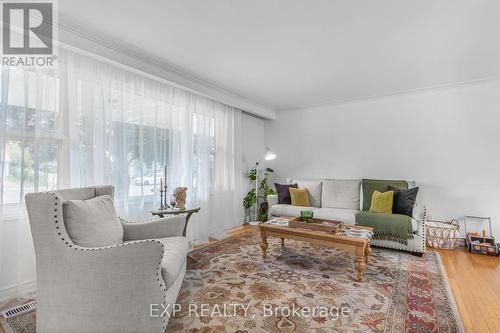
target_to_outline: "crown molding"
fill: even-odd
[[[96,37],[97,33],[88,33],[86,29],[77,28],[64,23],[60,20],[57,25],[58,31],[58,38],[62,45],[67,45],[110,60],[114,62],[163,80],[175,86],[195,93],[239,109],[262,118],[272,120],[276,119],[276,110],[270,107],[254,101],[211,83],[198,77],[192,73],[190,73],[149,54],[145,54],[142,50],[134,49],[130,46],[124,46],[116,42],[111,42],[105,39]]]
[[[284,112],[298,110],[311,109],[329,106],[335,106],[344,104],[360,102],[379,99],[415,94],[424,93],[441,90],[458,88],[481,84],[485,84],[497,81],[500,81],[500,75],[478,79],[454,82],[450,83],[419,88],[410,89],[394,91],[390,91],[385,93],[369,95],[350,99],[328,101],[288,108],[278,109],[277,112]]]

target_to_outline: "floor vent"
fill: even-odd
[[[33,301],[28,303],[6,310],[1,312],[3,318],[7,319],[7,318],[16,316],[30,311],[36,308],[36,301]]]

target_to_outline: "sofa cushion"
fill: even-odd
[[[114,207],[113,200],[110,195],[104,195],[86,200],[69,200],[63,202],[63,217],[66,230],[73,243],[85,247],[95,247],[116,245],[123,242],[123,228],[117,215]]]
[[[269,208],[270,207],[279,203],[278,200],[278,196],[275,194],[271,195],[269,195],[266,197],[268,204]]]
[[[299,189],[300,188],[306,188],[308,191],[309,198],[309,202],[312,207],[321,207],[322,181],[318,180],[309,180],[295,179],[294,178],[293,183],[297,183]]]
[[[270,215],[275,216],[281,216],[300,217],[300,211],[307,210],[311,210],[314,214],[314,218],[343,221],[343,223],[351,225],[355,225],[355,216],[360,210],[341,209],[335,208],[323,208],[307,207],[303,207],[288,205],[278,205],[271,206],[269,213]]]
[[[361,180],[324,180],[322,184],[322,194],[321,207],[352,209],[355,210],[359,210],[360,206],[360,192]]]
[[[271,206],[269,210],[269,214],[273,216],[285,216],[296,217],[300,216],[300,211],[306,210],[310,210],[314,212],[314,215],[317,208],[313,207],[294,206],[290,205],[283,204],[279,204],[277,205]]]
[[[306,188],[302,188],[298,189],[299,188],[289,188],[291,199],[291,204],[294,206],[303,206],[307,207],[310,206],[309,202],[309,198],[308,191]]]
[[[369,212],[378,213],[391,214],[392,212],[393,203],[394,191],[388,191],[384,192],[374,191],[372,195],[372,198],[370,207]]]
[[[415,204],[419,188],[418,187],[414,187],[407,190],[402,190],[389,186],[388,190],[394,191],[393,210],[392,208],[393,213],[406,215],[411,217],[413,214],[413,208]]]
[[[298,184],[284,184],[274,183],[275,186],[278,198],[278,203],[281,204],[291,204],[291,197],[290,193],[289,188],[298,188]]]
[[[362,187],[363,199],[362,210],[367,212],[370,208],[371,204],[372,195],[374,191],[385,192],[388,188],[390,186],[400,189],[408,189],[408,183],[403,180],[382,180],[366,179],[362,179]]]
[[[189,250],[189,243],[186,237],[170,237],[166,238],[162,238],[157,240],[161,241],[164,247],[164,253],[163,258],[161,262],[161,270],[162,276],[168,288],[174,283],[184,267],[186,261],[186,257]]]
[[[355,217],[359,210],[350,209],[328,208],[319,208],[314,210],[314,218],[342,221],[344,224],[351,225],[355,225]]]

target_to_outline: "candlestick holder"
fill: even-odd
[[[160,186],[160,191],[159,189],[160,195],[160,205],[158,209],[161,210],[165,209],[164,208],[163,201],[164,203],[164,191],[162,186]]]

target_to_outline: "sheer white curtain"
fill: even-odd
[[[62,138],[60,134],[61,124],[59,120],[61,113],[59,99],[60,81],[55,73],[40,73],[14,68],[1,67],[0,140],[0,301],[14,295],[21,295],[34,290],[35,268],[32,240],[23,201],[24,194],[35,191],[40,191],[57,188],[58,184],[57,172],[60,166],[58,158],[62,147]]]
[[[131,218],[149,218],[151,210],[159,205],[159,181],[163,174],[163,166],[168,165],[168,196],[176,186],[188,186],[188,205],[201,205],[200,213],[193,215],[187,234],[194,243],[205,242],[209,237],[222,238],[226,229],[241,223],[243,214],[241,203],[241,175],[240,129],[241,111],[206,98],[105,62],[61,49],[58,70],[29,70],[2,67],[1,88],[0,145],[0,295],[14,292],[18,295],[31,288],[34,277],[34,259],[23,199],[27,192],[102,184],[115,185],[115,204],[121,215]]]

